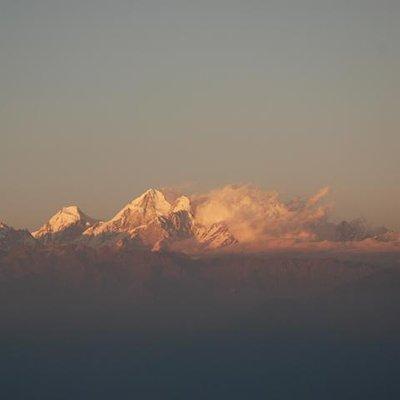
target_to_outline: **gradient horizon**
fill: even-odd
[[[311,1],[179,1],[108,1],[4,0],[0,6],[0,84],[0,219],[16,227],[37,228],[63,205],[76,204],[93,217],[108,218],[134,197],[149,187],[177,186],[202,191],[229,183],[251,182],[264,188],[282,192],[284,196],[311,195],[323,186],[330,185],[337,218],[365,217],[370,223],[400,229],[400,115],[400,48],[397,41],[400,36],[400,2],[393,0]]]

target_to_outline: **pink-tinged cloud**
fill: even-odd
[[[327,186],[318,191],[315,195],[311,196],[308,201],[308,204],[312,206],[313,205],[317,203],[322,199],[328,195],[330,191],[330,187],[328,186]]]
[[[197,220],[204,225],[222,222],[226,224],[240,243],[264,242],[273,238],[295,238],[299,240],[311,240],[316,239],[316,234],[311,227],[326,221],[330,206],[321,202],[329,192],[329,188],[324,188],[306,200],[297,199],[287,203],[280,199],[279,194],[275,191],[266,191],[251,185],[230,185],[222,188],[213,190],[207,194],[194,197],[193,202],[195,207],[194,212]]]

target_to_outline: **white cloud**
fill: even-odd
[[[296,200],[286,203],[281,200],[278,193],[274,191],[266,191],[251,185],[230,185],[222,188],[213,190],[205,195],[194,196],[193,201],[196,220],[205,225],[220,222],[226,223],[233,234],[241,243],[246,243],[264,241],[269,238],[296,238],[300,240],[314,239],[315,235],[312,230],[312,226],[326,220],[330,206],[322,204],[322,200],[329,192],[329,188],[323,188],[307,200]]]

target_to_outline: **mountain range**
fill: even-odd
[[[58,212],[45,224],[31,235],[41,243],[83,243],[89,246],[96,247],[107,245],[119,247],[132,246],[148,248],[154,251],[165,249],[193,248],[199,250],[206,250],[235,245],[237,241],[224,223],[215,223],[208,225],[200,224],[193,216],[190,199],[185,196],[179,197],[172,202],[167,201],[164,194],[160,191],[155,189],[150,189],[122,208],[114,217],[107,221],[98,221],[86,215],[76,206],[64,207]]]
[[[205,196],[168,196],[161,190],[151,188],[127,204],[109,220],[100,221],[87,215],[76,205],[64,207],[55,214],[39,229],[31,233],[26,230],[18,230],[1,223],[0,228],[0,251],[6,251],[15,246],[44,246],[50,248],[66,245],[83,246],[96,249],[107,247],[115,249],[140,248],[155,251],[167,251],[199,254],[212,251],[230,252],[278,249],[325,249],[350,248],[392,250],[400,249],[400,234],[382,227],[373,229],[363,220],[343,221],[339,223],[330,222],[327,216],[326,206],[319,204],[328,190],[324,189],[307,200],[296,199],[286,203],[280,200],[276,192],[264,193],[251,187],[229,186]]]
[[[41,319],[47,331],[66,323],[72,318],[78,328],[90,324],[105,326],[135,324],[139,314],[145,317],[138,325],[157,324],[168,326],[190,323],[195,327],[228,323],[253,316],[268,324],[290,312],[289,320],[297,321],[299,306],[303,304],[306,315],[322,305],[317,320],[325,321],[326,315],[333,315],[328,325],[335,325],[337,315],[346,325],[349,307],[353,307],[351,324],[355,316],[368,324],[378,315],[382,317],[376,325],[392,329],[392,321],[398,321],[400,270],[400,233],[381,228],[371,228],[362,220],[331,222],[327,217],[325,205],[321,204],[323,191],[309,198],[284,202],[274,193],[263,193],[252,188],[228,187],[206,195],[196,196],[171,196],[161,190],[150,189],[127,204],[109,220],[100,221],[88,216],[76,206],[63,207],[35,232],[0,224],[0,307],[2,311],[2,325],[20,332],[29,324],[35,328]],[[366,319],[359,310],[371,312]]]

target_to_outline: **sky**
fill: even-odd
[[[366,217],[372,224],[384,224],[393,229],[400,229],[400,23],[400,2],[396,0],[245,0],[138,0],[1,0],[0,5],[0,219],[16,227],[37,228],[63,205],[77,204],[91,216],[109,218],[126,203],[149,187],[175,187],[192,191],[203,191],[229,183],[250,183],[281,192],[283,197],[310,196],[322,187],[331,186],[336,218]]]

